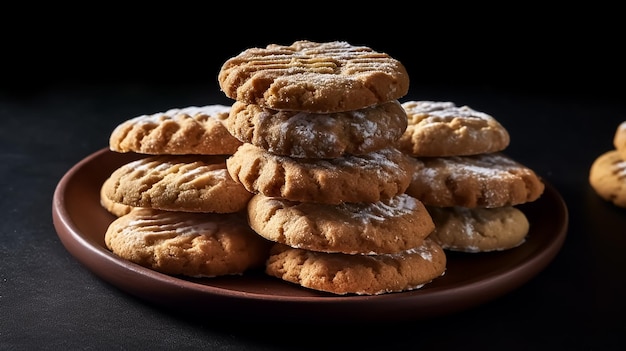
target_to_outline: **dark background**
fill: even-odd
[[[623,12],[593,4],[550,8],[513,3],[485,8],[463,8],[443,2],[437,9],[417,2],[406,8],[392,3],[362,4],[338,15],[338,3],[221,3],[218,10],[207,4],[191,7],[154,5],[134,9],[93,4],[62,8],[57,4],[25,4],[29,9],[3,11],[0,53],[0,181],[3,185],[0,207],[0,349],[194,349],[249,350],[353,348],[398,349],[567,350],[623,350],[626,343],[626,277],[626,211],[600,199],[590,187],[587,178],[591,162],[611,148],[616,126],[626,119]],[[344,40],[390,54],[406,65],[411,81],[408,99],[429,99],[464,104],[495,116],[512,135],[507,153],[536,171],[559,191],[568,207],[570,218],[566,241],[554,261],[524,286],[481,306],[448,316],[409,323],[383,323],[364,326],[282,323],[247,318],[245,314],[229,316],[211,315],[190,317],[173,313],[123,292],[92,274],[63,247],[52,224],[51,209],[53,192],[62,176],[81,159],[105,147],[112,128],[131,117],[185,106],[232,102],[219,92],[217,77],[222,62],[248,48],[272,43],[287,44],[299,39]]]
[[[553,95],[589,95],[618,98],[622,96],[625,76],[623,66],[626,56],[623,52],[624,29],[617,10],[608,8],[533,8],[464,8],[443,3],[436,7],[420,5],[412,10],[390,6],[386,8],[360,8],[340,13],[330,4],[297,10],[292,2],[286,11],[279,2],[270,7],[260,5],[216,11],[191,7],[151,8],[132,11],[128,9],[97,9],[59,15],[60,10],[51,10],[54,15],[46,15],[46,8],[24,14],[20,24],[8,27],[2,32],[4,69],[0,87],[11,92],[29,93],[54,86],[119,84],[170,85],[195,83],[217,90],[217,72],[225,60],[250,47],[262,47],[271,43],[288,44],[301,39],[317,41],[343,40],[387,53],[403,62],[410,75],[412,88],[439,86],[484,87]]]

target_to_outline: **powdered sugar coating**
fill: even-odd
[[[314,113],[302,111],[280,111],[264,108],[257,105],[235,102],[228,118],[224,124],[231,134],[243,142],[247,142],[262,148],[273,154],[301,158],[335,158],[346,154],[363,155],[392,145],[405,131],[407,124],[406,114],[398,100],[388,102],[357,110],[332,113]]]
[[[332,204],[340,204],[346,202],[375,202],[388,199],[405,192],[411,179],[414,164],[410,157],[393,148],[387,148],[363,155],[349,155],[332,159],[300,159],[272,154],[251,144],[245,143],[226,161],[228,170],[232,178],[243,185],[248,191],[274,197],[280,197],[288,200]]]
[[[465,106],[458,107],[452,102],[422,101],[407,101],[401,104],[407,113],[408,121],[407,129],[398,142],[398,148],[414,157],[429,157],[460,156],[503,151],[510,143],[510,137],[507,130],[492,116]]]
[[[141,115],[128,120],[118,125],[111,134],[109,140],[109,146],[112,151],[119,152],[132,152],[155,155],[173,155],[196,154],[209,155],[232,154],[241,143],[227,131],[222,121],[227,118],[231,107],[217,104],[198,107],[194,106],[171,109],[160,113]]]
[[[260,235],[269,240],[285,244],[291,247],[323,252],[339,252],[347,254],[390,254],[418,247],[423,244],[423,240],[433,231],[434,225],[424,205],[406,194],[399,195],[391,200],[374,203],[359,203],[332,205],[307,202],[296,202],[277,197],[269,197],[258,194],[254,196],[248,204],[249,225]]]
[[[250,48],[227,60],[223,65],[218,75],[219,86],[227,96],[235,100],[279,110],[291,110],[323,113],[355,110],[400,98],[408,92],[409,80],[405,67],[397,60],[384,53],[377,52],[368,47],[352,45],[342,41],[319,43],[304,40],[295,42],[288,46],[271,44],[263,48]]]
[[[158,124],[166,120],[173,120],[182,115],[187,115],[193,118],[199,118],[200,115],[211,118],[222,119],[228,115],[231,107],[224,105],[217,104],[213,105],[208,105],[199,107],[197,106],[191,106],[183,108],[173,108],[166,111],[152,114],[145,114],[130,119],[129,122],[143,124]]]
[[[480,207],[485,207],[489,208],[514,205],[536,200],[543,192],[545,186],[537,174],[531,169],[500,153],[469,156],[415,158],[417,167],[406,193],[413,196],[422,201],[427,205],[444,207],[459,206],[471,208]]]

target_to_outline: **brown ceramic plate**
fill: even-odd
[[[559,193],[548,184],[540,200],[519,206],[529,219],[530,231],[527,240],[523,245],[507,251],[475,254],[449,252],[446,275],[415,291],[369,296],[339,296],[306,289],[265,275],[261,272],[250,272],[241,276],[195,279],[165,275],[118,258],[105,248],[104,233],[114,217],[101,207],[99,193],[101,185],[114,169],[141,156],[134,154],[122,154],[103,149],[84,159],[69,170],[59,182],[54,194],[52,208],[53,222],[59,237],[68,251],[97,276],[124,291],[161,307],[196,314],[220,315],[224,318],[246,320],[280,318],[295,320],[348,322],[416,320],[453,313],[476,306],[503,295],[523,285],[540,272],[552,261],[560,249],[566,236],[568,217],[567,207]]]

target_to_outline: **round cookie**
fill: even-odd
[[[134,207],[116,202],[111,200],[106,194],[106,190],[105,189],[112,186],[111,182],[111,178],[109,176],[103,183],[100,189],[100,203],[102,207],[112,214],[118,217],[122,216],[129,213]]]
[[[254,104],[234,103],[229,116],[223,123],[230,133],[241,141],[253,144],[274,154],[300,158],[334,158],[347,154],[360,155],[386,148],[400,138],[407,126],[407,115],[397,99],[373,106],[351,111],[320,114],[296,111],[281,111],[268,109]]]
[[[229,115],[230,107],[222,105],[210,105],[201,107],[194,106],[181,109],[171,109],[165,112],[148,115],[142,115],[123,122],[114,129],[110,136],[109,144],[110,150],[117,152],[132,152],[156,155],[165,154],[180,155],[184,154],[231,155],[242,143],[230,134],[221,122]]]
[[[351,155],[330,159],[298,159],[272,154],[252,144],[244,143],[226,162],[229,173],[235,181],[242,184],[248,191],[272,197],[279,197],[293,201],[338,204],[345,202],[375,202],[391,198],[404,192],[410,183],[414,164],[410,156],[406,155],[394,148],[387,148],[361,156]]]
[[[338,253],[326,253],[294,248],[278,243],[273,246],[266,264],[266,274],[311,289],[342,295],[348,294],[365,295],[375,295],[413,290],[420,288],[445,274],[446,264],[446,257],[443,249],[430,239],[425,239],[422,245],[413,249],[393,254],[377,255],[350,255]]]
[[[539,176],[531,169],[517,162],[511,158],[501,153],[492,153],[467,156],[435,157],[427,158],[414,158],[416,166],[411,183],[407,189],[406,193],[420,200],[427,206],[449,207],[458,206],[472,208],[480,207],[487,208],[510,206],[534,201],[540,197],[544,190],[545,186]]]
[[[626,160],[626,121],[625,121],[621,123],[620,123],[617,128],[614,137],[613,142],[616,150],[621,154],[621,158],[625,160]]]
[[[460,156],[497,152],[503,150],[510,144],[510,136],[508,132],[496,119],[489,115],[472,109],[467,106],[458,107],[451,102],[417,101],[409,101],[401,103],[408,116],[408,127],[397,143],[397,148],[413,156],[425,157]]]
[[[135,207],[147,207],[164,210],[192,212],[213,212],[222,213],[235,212],[245,209],[249,200],[253,196],[242,185],[231,178],[226,168],[225,156],[209,155],[159,155],[148,157],[127,163],[112,172],[110,182],[105,182],[105,194],[111,201]]]
[[[292,247],[324,252],[339,252],[347,254],[385,254],[408,250],[421,245],[423,241],[434,229],[434,224],[427,210],[421,202],[405,194],[401,194],[387,201],[372,203],[346,203],[335,205],[299,202],[294,202],[274,197],[267,197],[261,194],[253,196],[248,205],[248,220],[251,227],[260,235],[269,240],[285,244]]]
[[[619,151],[615,150],[610,150],[597,157],[592,164],[589,174],[589,180],[590,184],[596,193],[603,199],[612,203],[617,206],[626,208],[626,162]]]
[[[529,230],[529,221],[523,212],[515,207],[509,206],[494,208],[476,208],[472,209],[463,207],[438,207],[428,206],[427,208],[435,224],[435,229],[428,237],[436,242],[445,250],[467,252],[471,253],[508,250],[524,243]]]
[[[384,53],[377,52],[366,46],[354,46],[346,42],[338,41],[320,43],[302,40],[288,46],[273,44],[268,45],[264,48],[250,48],[227,60],[222,66],[218,74],[218,80],[221,90],[230,98],[248,104],[254,104],[277,110],[290,110],[323,113],[357,110],[366,107],[397,99],[407,94],[409,86],[409,77],[405,67],[397,60]]]
[[[165,274],[198,277],[212,277],[226,275],[239,275],[250,269],[263,267],[268,256],[271,243],[260,237],[247,225],[244,213],[221,214],[209,213],[194,213],[156,210],[147,208],[138,208],[114,220],[109,226],[105,234],[105,243],[108,249],[121,258]]]

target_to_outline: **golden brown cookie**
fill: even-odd
[[[194,277],[212,277],[226,275],[238,275],[255,268],[262,268],[269,255],[270,242],[260,237],[247,225],[245,212],[225,214],[164,211],[146,208],[138,208],[114,220],[109,226],[105,234],[105,245],[117,256],[153,270],[170,275],[182,275]]]
[[[440,246],[429,239],[425,239],[422,245],[416,248],[394,254],[376,255],[350,255],[338,253],[326,253],[294,248],[278,243],[272,247],[269,258],[266,264],[266,274],[308,288],[343,295],[347,294],[368,295],[375,295],[419,289],[445,273],[446,265],[446,257],[444,251]]]
[[[110,176],[111,180],[105,187],[105,195],[113,201],[135,207],[147,207],[164,210],[194,212],[213,212],[222,213],[235,212],[245,209],[249,200],[253,196],[242,185],[231,178],[226,168],[225,156],[193,155],[156,155],[130,162],[116,169]]]
[[[409,101],[401,103],[408,116],[408,127],[397,143],[398,149],[413,156],[423,157],[460,156],[497,152],[503,150],[510,144],[510,137],[508,131],[493,117],[485,113],[474,110],[467,106],[458,107],[452,102],[418,101]]]
[[[267,197],[261,194],[253,196],[248,205],[248,214],[250,226],[260,235],[269,240],[285,244],[293,247],[324,252],[339,252],[349,254],[377,254],[404,251],[421,245],[424,238],[430,234],[434,228],[434,224],[427,210],[421,202],[405,194],[401,194],[389,200],[372,203],[346,203],[338,205],[331,205],[314,203],[294,202],[274,197]]]
[[[352,155],[331,159],[297,159],[286,156],[274,155],[252,144],[244,143],[227,161],[227,168],[232,178],[243,185],[248,191],[272,197],[279,197],[293,201],[338,204],[345,202],[375,202],[391,198],[404,192],[411,180],[414,163],[410,157],[394,148],[387,148],[361,156]]]
[[[182,154],[229,155],[233,153],[241,143],[229,133],[222,123],[223,119],[227,118],[230,110],[230,106],[218,105],[208,105],[200,107],[190,107],[179,109],[171,109],[165,112],[148,115],[142,115],[123,122],[114,129],[110,136],[109,146],[112,151],[119,152],[132,152],[157,155],[162,154],[171,154],[178,155]]]
[[[277,110],[290,110],[325,113],[356,110],[389,101],[396,100],[407,94],[409,85],[409,78],[406,69],[399,61],[384,53],[377,52],[368,47],[352,45],[346,42],[338,41],[320,43],[304,40],[295,42],[289,46],[273,44],[268,45],[264,48],[250,48],[227,60],[222,66],[217,77],[220,87],[227,97],[248,104],[254,104]]]
[[[128,205],[122,204],[111,200],[106,194],[106,188],[112,186],[110,183],[112,178],[108,177],[104,182],[100,189],[100,203],[102,207],[115,216],[119,217],[128,213],[134,208]]]
[[[492,153],[466,156],[419,158],[414,159],[417,165],[411,182],[406,193],[422,201],[425,205],[430,206],[448,207],[457,206],[472,208],[480,207],[489,208],[508,206],[534,201],[540,197],[544,190],[545,186],[540,177],[531,169],[523,165],[502,153]]]
[[[435,229],[428,237],[436,242],[444,249],[453,251],[472,252],[470,253],[508,250],[524,243],[529,230],[529,221],[522,211],[512,206],[492,208],[438,207],[428,206],[427,208],[435,224]]]
[[[379,150],[393,144],[400,137],[407,127],[407,118],[403,108],[397,100],[387,102],[353,111],[320,114],[294,111],[280,111],[264,108],[258,105],[235,102],[232,107],[229,118],[225,119],[224,124],[231,134],[240,140],[257,146],[274,154],[300,158],[334,158],[347,154],[360,155]]]
[[[616,150],[621,154],[621,158],[625,160],[626,160],[626,121],[625,121],[621,123],[620,123],[617,128],[614,137],[613,142]]]
[[[610,150],[597,157],[594,161],[590,169],[589,176],[589,180],[590,184],[596,193],[603,199],[612,203],[617,206],[626,208],[626,162],[619,151],[615,150]]]

